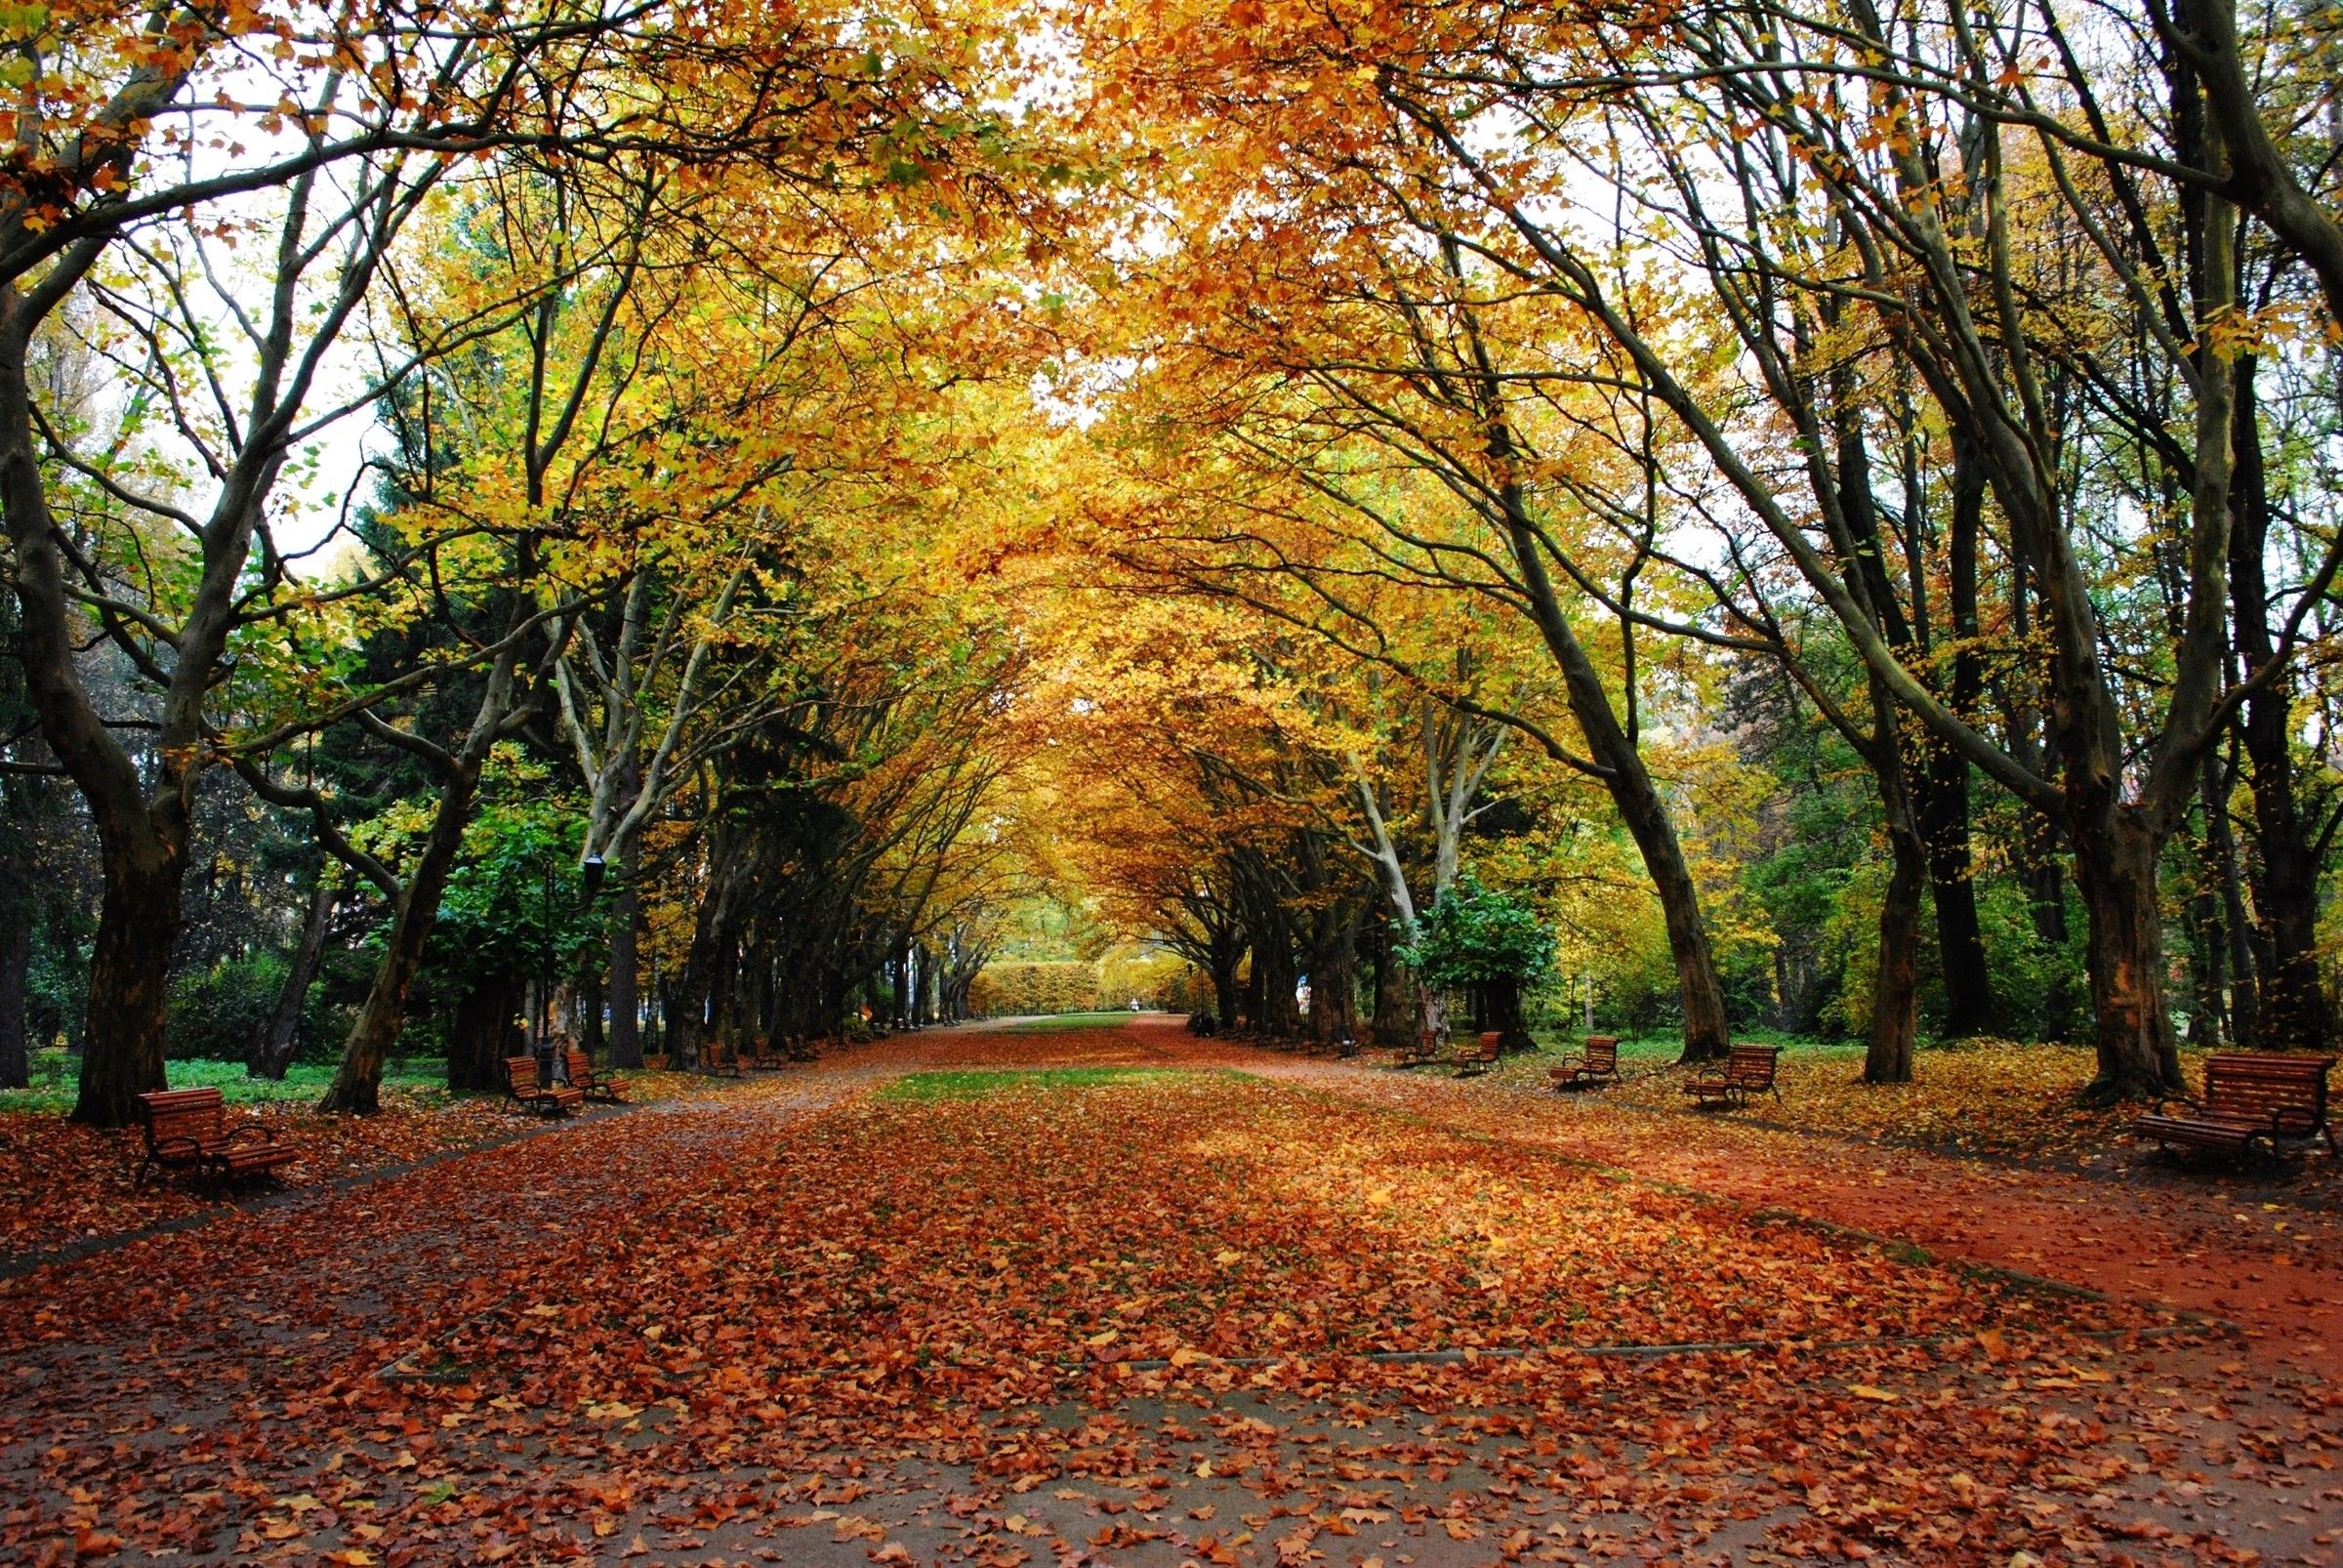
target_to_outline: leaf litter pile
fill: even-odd
[[[1898,1556],[2006,1562],[2016,1553],[2171,1562],[2224,1556],[2222,1509],[2261,1486],[2259,1510],[2310,1539],[2333,1480],[2318,1403],[2279,1404],[2208,1436],[2192,1410],[2222,1397],[2168,1368],[2143,1380],[2149,1320],[2124,1308],[2049,1298],[1564,1163],[1538,1151],[1226,1073],[934,1073],[783,1122],[754,1090],[731,1104],[615,1120],[385,1183],[342,1230],[311,1225],[299,1252],[267,1257],[267,1217],[240,1217],[4,1297],[14,1379],[0,1439],[0,1547],[41,1560],[163,1548],[245,1560],[444,1560],[1377,1562]]]

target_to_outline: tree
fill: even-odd
[[[1431,985],[1473,988],[1479,997],[1478,1018],[1501,1034],[1500,1049],[1529,1049],[1532,1045],[1522,1020],[1519,991],[1547,974],[1553,960],[1553,936],[1528,906],[1504,893],[1486,888],[1468,869],[1441,894],[1423,921],[1420,938],[1401,947],[1398,954]]]

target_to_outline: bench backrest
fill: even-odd
[[[595,1075],[589,1053],[582,1049],[572,1048],[564,1052],[564,1070],[567,1083],[577,1086],[593,1081]]]
[[[1726,1079],[1734,1084],[1767,1089],[1773,1084],[1780,1047],[1736,1044],[1731,1046]]]
[[[526,1054],[504,1058],[510,1091],[514,1094],[524,1098],[536,1097],[541,1092],[540,1076],[536,1057]]]
[[[150,1147],[169,1138],[191,1138],[200,1144],[211,1144],[223,1135],[224,1103],[221,1091],[215,1087],[183,1090],[151,1092],[140,1095],[144,1115],[147,1143]]]
[[[2327,1078],[2336,1058],[2232,1052],[2209,1054],[2205,1059],[2204,1108],[2208,1115],[2269,1124],[2288,1134],[2306,1134],[2325,1127],[2327,1115]]]
[[[1501,1031],[1489,1031],[1479,1034],[1473,1055],[1494,1059],[1499,1055],[1501,1037]]]
[[[1618,1052],[1618,1037],[1598,1036],[1585,1037],[1583,1052],[1585,1066],[1594,1070],[1608,1070],[1616,1067]]]

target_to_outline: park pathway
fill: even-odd
[[[816,1062],[366,1181],[312,1190],[0,1281],[0,1561],[64,1562],[175,1550],[183,1560],[401,1564],[575,1558],[669,1563],[1482,1563],[1652,1555],[1743,1562],[1819,1550],[2009,1561],[2012,1541],[2084,1559],[2121,1539],[2139,1561],[2206,1561],[2250,1547],[2270,1560],[2334,1560],[2332,1344],[2337,1247],[2331,1218],[2003,1168],[1250,1048],[1147,1017],[1087,1030],[970,1025],[846,1049]],[[1594,1318],[1525,1317],[1456,1253],[1459,1180],[1510,1193],[1483,1217],[1559,1245],[1583,1219],[1620,1248],[1556,1274],[1522,1259],[1521,1290],[1593,1292]],[[1665,1343],[1728,1297],[1754,1323],[1830,1312],[1834,1288],[1863,1297],[1890,1332],[1870,1349],[1782,1333],[1753,1357],[1587,1353],[1648,1311]],[[908,1073],[1179,1067],[1260,1079],[1167,1078],[1159,1092],[931,1101],[871,1093]],[[1786,1210],[2106,1294],[2118,1304],[2061,1306],[1852,1242],[1747,1224],[1735,1208]],[[1336,1338],[1418,1319],[1530,1349],[1525,1357],[1326,1362]],[[1160,1318],[1101,1280],[1159,1242],[1182,1249]],[[2121,1303],[2257,1314],[2243,1348]],[[1236,1336],[1207,1355],[1139,1346],[1207,1321]],[[1224,1273],[1236,1297],[1197,1318],[1184,1282]]]

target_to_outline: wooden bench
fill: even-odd
[[[1549,1077],[1557,1091],[1619,1079],[1617,1037],[1595,1035],[1586,1037],[1581,1053],[1576,1057],[1566,1059],[1549,1068]]]
[[[155,1169],[187,1169],[224,1180],[263,1175],[301,1158],[295,1148],[273,1141],[266,1127],[255,1119],[229,1128],[221,1092],[217,1087],[144,1093],[141,1096],[145,1152],[133,1185],[139,1187]]]
[[[1453,1060],[1459,1077],[1477,1075],[1499,1061],[1501,1034],[1498,1030],[1480,1033],[1472,1046],[1459,1049]]]
[[[2207,1054],[2204,1063],[2204,1093],[2200,1099],[2175,1095],[2133,1123],[2134,1135],[2154,1138],[2167,1150],[2175,1145],[2240,1156],[2259,1140],[2275,1153],[2280,1139],[2324,1139],[2332,1157],[2337,1154],[2336,1139],[2327,1116],[2327,1079],[2336,1057],[2232,1052]],[[2193,1115],[2165,1115],[2163,1105],[2187,1104]]]
[[[569,1086],[581,1092],[587,1098],[606,1103],[626,1103],[616,1081],[595,1069],[588,1052],[572,1046],[563,1052],[564,1074]]]
[[[1396,1063],[1400,1069],[1433,1064],[1441,1060],[1438,1037],[1434,1031],[1427,1029],[1419,1032],[1413,1047],[1403,1051]]]
[[[1779,1101],[1776,1074],[1780,1047],[1737,1044],[1731,1046],[1727,1062],[1708,1067],[1681,1086],[1681,1092],[1694,1096],[1703,1106],[1716,1101],[1740,1106],[1756,1093],[1771,1092]]]
[[[574,1086],[542,1084],[535,1056],[525,1054],[505,1058],[507,1087],[509,1095],[520,1105],[539,1114],[558,1116],[569,1115],[583,1105],[586,1092]]]

